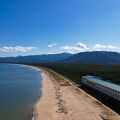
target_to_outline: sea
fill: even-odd
[[[40,97],[41,93],[40,89],[41,87],[41,77],[38,71],[30,67],[22,66],[24,65],[10,64],[0,64],[0,120],[32,120],[33,118],[33,114],[35,102],[36,103]]]

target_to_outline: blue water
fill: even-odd
[[[36,70],[29,67],[22,66],[20,65],[4,64],[0,64],[0,120],[31,120],[33,115],[32,116],[33,110],[33,106],[37,101],[40,95],[40,82],[41,78],[39,73]]]

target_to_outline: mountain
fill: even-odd
[[[60,61],[66,59],[67,59],[67,58],[72,56],[72,54],[66,53],[62,53],[58,54],[50,54],[46,55],[48,54],[39,55],[35,55],[25,56],[11,57],[2,57],[0,58],[0,62],[3,62],[1,63],[5,62],[9,62],[12,63],[10,62],[21,63],[41,63],[45,62],[43,63],[48,62],[53,62]]]
[[[94,51],[92,52],[83,52],[76,54],[63,53],[57,54],[51,54],[45,55],[47,54],[39,55],[34,55],[26,56],[10,57],[6,57],[0,58],[0,62],[7,62],[11,63],[9,62],[20,63],[47,63],[51,62],[68,63],[85,64],[120,64],[120,53],[115,52],[99,51]]]
[[[91,52],[84,52],[76,54],[62,61],[62,62],[66,63],[70,63],[85,64],[120,64],[120,53],[114,52],[100,51],[95,51]]]

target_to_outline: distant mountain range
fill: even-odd
[[[63,62],[67,63],[71,63],[86,64],[120,64],[120,53],[114,52],[100,51],[95,51],[91,52],[84,52],[76,54],[64,60]]]
[[[46,63],[51,62],[55,62],[63,60],[68,58],[72,56],[72,54],[66,53],[62,53],[58,54],[50,54],[36,55],[23,56],[13,57],[1,57],[0,60],[1,63],[7,62],[10,63],[8,62],[13,63],[11,62],[20,63],[44,63],[48,62]]]
[[[95,51],[91,52],[83,52],[76,54],[63,53],[57,54],[40,55],[34,55],[26,56],[10,57],[4,57],[0,58],[0,62],[2,63],[4,62],[8,62],[12,63],[10,62],[21,63],[46,63],[51,62],[68,63],[85,64],[120,64],[120,53],[115,52],[99,51]]]

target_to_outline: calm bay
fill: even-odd
[[[12,64],[0,64],[0,120],[32,120],[33,114],[33,107],[39,98],[41,93],[40,90],[41,85],[40,82],[41,78],[39,72],[33,68],[20,65]]]

